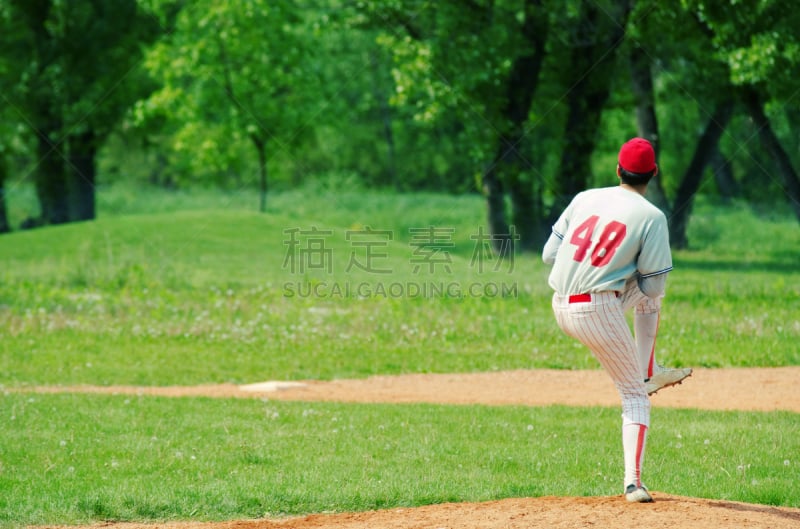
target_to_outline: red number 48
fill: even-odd
[[[598,267],[608,264],[626,234],[626,225],[616,221],[612,221],[606,225],[592,251],[590,256],[592,265]],[[593,215],[578,226],[570,239],[570,243],[578,247],[572,259],[579,262],[583,261],[592,246],[592,236],[599,220],[599,216]]]

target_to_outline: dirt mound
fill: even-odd
[[[800,509],[777,507],[673,496],[655,491],[655,504],[628,504],[623,497],[566,497],[517,498],[478,503],[445,504],[357,513],[320,514],[276,520],[245,520],[216,523],[185,522],[161,524],[105,523],[91,528],[132,529],[152,529],[156,527],[176,529],[476,529],[624,527],[656,527],[669,529],[746,528],[790,529],[800,527]],[[12,391],[108,393],[178,397],[197,396],[315,401],[473,404],[542,406],[552,404],[618,406],[619,400],[607,375],[602,371],[521,370],[493,373],[378,376],[357,380],[283,382],[269,381],[239,386],[231,384],[184,387],[80,386],[62,386],[7,388]],[[664,389],[652,397],[653,406],[723,410],[785,410],[800,413],[800,393],[796,388],[800,367],[768,369],[699,369],[681,387]]]
[[[432,505],[415,508],[402,508],[356,513],[318,514],[280,520],[252,520],[215,523],[180,522],[157,525],[166,529],[424,529],[492,529],[571,528],[654,527],[666,529],[726,529],[757,528],[787,529],[800,527],[800,509],[781,508],[724,501],[680,497],[654,492],[655,504],[629,504],[621,497],[590,497],[574,498],[566,497],[515,498],[488,502]],[[153,529],[156,525],[118,523],[94,526],[115,529]]]

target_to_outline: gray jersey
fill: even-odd
[[[584,191],[574,197],[552,228],[552,235],[543,252],[544,261],[554,264],[548,282],[557,294],[564,295],[609,291],[623,291],[627,279],[635,275],[645,278],[669,272],[672,268],[667,221],[663,213],[641,195],[619,186]]]

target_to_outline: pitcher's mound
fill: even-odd
[[[455,503],[354,513],[319,514],[279,520],[249,520],[214,523],[182,522],[159,524],[102,523],[104,529],[256,529],[453,529],[612,528],[616,527],[674,529],[733,529],[748,528],[795,529],[800,526],[800,509],[754,505],[728,501],[695,499],[664,494],[652,492],[656,502],[651,504],[628,504],[622,496],[608,497],[552,497],[508,499],[478,503]]]

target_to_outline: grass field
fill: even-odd
[[[572,369],[597,368],[596,360],[557,330],[550,310],[547,271],[536,254],[498,263],[479,251],[483,213],[481,198],[308,190],[273,195],[266,215],[253,212],[254,195],[195,191],[187,194],[117,187],[100,193],[98,221],[0,236],[0,384],[7,387],[47,384],[183,385],[225,382],[246,383],[272,379],[323,379],[417,372],[468,372],[542,367]],[[224,519],[536,495],[618,494],[618,410],[601,408],[507,408],[418,405],[348,405],[84,395],[35,395],[6,392],[0,399],[0,523],[10,526],[109,520]],[[668,364],[710,367],[800,365],[800,267],[800,228],[791,216],[760,216],[747,209],[698,204],[689,235],[693,250],[675,253],[659,333],[660,359]],[[677,494],[800,507],[800,423],[796,414],[713,412],[656,409],[647,464],[660,489]]]

